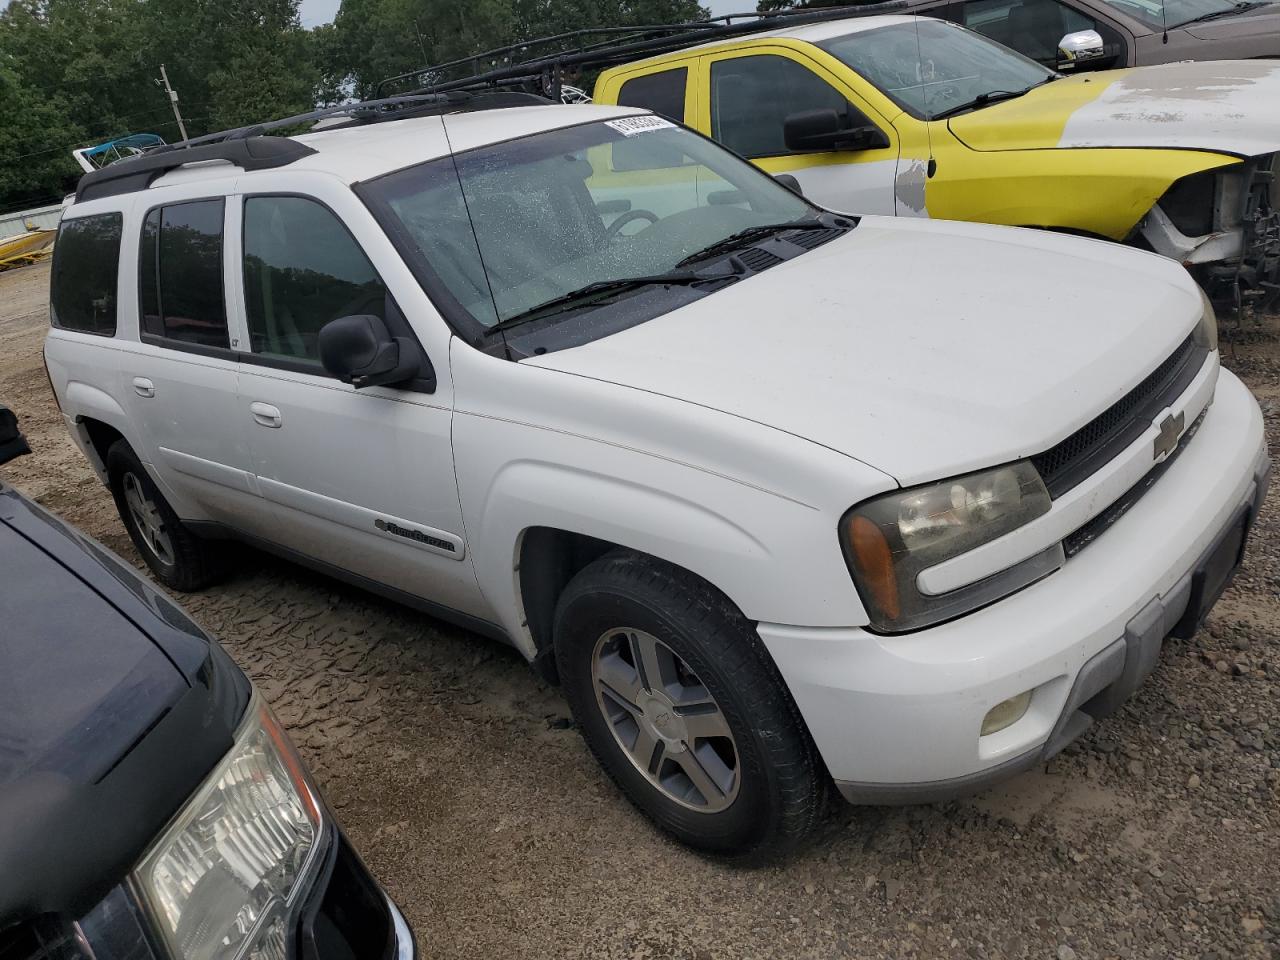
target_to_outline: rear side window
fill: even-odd
[[[248,197],[244,207],[244,279],[247,316],[252,353],[296,360],[319,360],[318,337],[320,329],[332,320],[348,316],[373,315],[385,320],[386,289],[381,278],[345,226],[323,205],[302,197]]]
[[[228,348],[229,340],[223,286],[222,254],[224,201],[220,198],[180,203],[154,209],[144,219],[140,249],[140,295],[142,330],[144,334],[174,342],[214,348]]]
[[[685,118],[685,102],[688,68],[682,67],[629,79],[623,83],[618,96],[618,105],[645,108],[674,121],[683,122]]]
[[[51,284],[51,320],[59,328],[113,337],[116,330],[116,314],[120,247],[122,232],[122,214],[109,213],[63,220],[57,235]]]

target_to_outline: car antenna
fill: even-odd
[[[480,236],[476,229],[475,222],[471,212],[457,157],[452,144],[449,132],[447,118],[441,117],[441,126],[446,142],[463,205],[476,247],[476,250],[494,311],[495,324],[499,323],[502,318],[480,244]],[[500,330],[504,352],[510,360],[510,350],[507,344],[505,331]],[[478,347],[482,341],[481,337],[472,344]]]
[[[1167,45],[1169,41],[1168,32],[1167,0],[1161,0],[1162,26],[1163,30],[1162,39],[1162,44]]]

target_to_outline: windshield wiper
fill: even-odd
[[[980,108],[995,103],[1015,99],[1024,95],[1036,88],[1062,78],[1060,74],[1054,74],[1034,83],[1020,90],[999,90],[991,91],[981,94],[969,101],[952,107],[931,116],[930,119],[935,120],[945,119],[963,112]]]
[[[1171,28],[1183,27],[1190,24],[1208,21],[1234,15],[1267,5],[1259,0],[1242,0],[1242,2],[1235,3],[1232,7],[1216,11],[1209,12],[1171,26]]]
[[[828,226],[816,217],[802,220],[753,226],[737,232],[687,256],[676,264],[677,267],[687,266],[693,263],[742,246],[761,238],[771,236],[790,230],[802,230],[823,229]]]
[[[666,273],[593,282],[513,315],[486,329],[486,335],[505,330],[569,310],[586,302],[603,300],[609,296],[622,293],[645,286],[658,285],[687,285],[700,281],[714,280],[720,277],[686,271],[672,271]]]

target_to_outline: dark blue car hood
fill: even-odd
[[[0,722],[0,789],[38,769],[60,773],[77,782],[95,783],[187,690],[190,685],[161,649],[84,581],[70,575],[56,560],[5,524],[0,524]]]
[[[78,916],[117,883],[227,751],[249,700],[249,682],[221,649],[174,604],[109,551],[0,483],[0,925],[46,912]]]

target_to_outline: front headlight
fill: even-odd
[[[293,748],[271,714],[255,694],[233,747],[141,862],[135,878],[175,960],[285,960],[288,913],[303,888],[319,849],[321,810]]]
[[[850,510],[842,520],[841,539],[853,577],[875,629],[885,632],[912,630],[958,616],[1018,589],[1060,565],[1060,549],[1055,555],[1040,554],[995,576],[947,593],[929,597],[916,586],[919,572],[993,540],[1050,511],[1051,497],[1033,465],[1024,461],[938,483],[884,495]]]
[[[1216,351],[1218,347],[1218,328],[1215,309],[1210,299],[1203,288],[1199,288],[1202,304],[1202,316],[1193,333],[1193,341],[1196,345],[1206,348],[1211,351]]]

